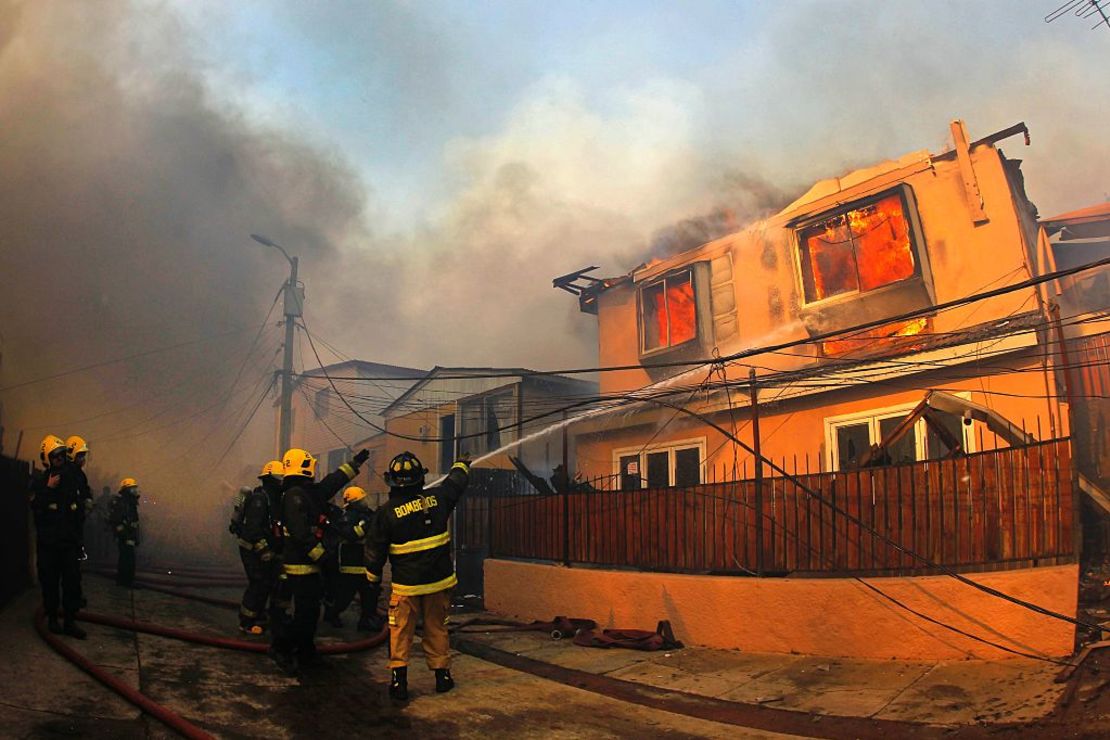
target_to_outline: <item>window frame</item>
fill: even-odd
[[[519,393],[518,384],[511,384],[468,396],[457,401],[455,410],[456,422],[455,441],[456,449],[464,449],[474,455],[485,454],[497,448],[488,448],[490,429],[487,423],[490,401],[496,404],[498,400],[509,400],[511,417],[504,428],[500,430],[500,446],[516,440],[519,423],[517,398]],[[478,421],[479,430],[472,430],[465,428],[469,419],[466,406],[480,405]],[[473,447],[475,440],[481,440],[481,450]],[[481,432],[479,437],[462,437],[476,432]]]
[[[639,472],[641,484],[646,482],[647,456],[652,453],[668,452],[668,480],[667,487],[676,487],[676,451],[697,448],[699,452],[698,485],[704,484],[705,480],[707,437],[698,437],[652,444],[631,446],[612,449],[613,479],[619,482],[622,475],[621,458],[638,455]],[[647,485],[641,485],[637,490],[648,490]]]
[[[698,297],[698,284],[694,264],[688,264],[679,269],[675,269],[637,286],[637,296],[638,340],[640,357],[645,358],[668,353],[698,342],[702,337],[700,309]],[[678,344],[668,344],[649,349],[646,345],[646,333],[648,325],[645,317],[644,304],[644,292],[658,285],[663,285],[663,297],[666,301],[666,281],[684,275],[688,276],[693,298],[694,314],[694,336]],[[670,329],[670,305],[666,303],[668,323],[668,336]]]
[[[847,301],[857,300],[861,297],[898,286],[924,280],[928,271],[928,259],[925,240],[916,200],[909,185],[900,183],[892,187],[885,188],[874,194],[863,196],[791,223],[793,246],[793,257],[798,294],[803,310],[821,307]],[[914,259],[914,271],[910,276],[866,290],[857,289],[810,301],[807,293],[805,274],[805,263],[802,252],[803,245],[802,232],[814,225],[878,202],[894,194],[899,196],[907,222],[907,230]],[[858,262],[857,258],[857,285],[858,281]]]
[[[889,406],[827,417],[824,420],[825,458],[828,472],[841,472],[839,457],[839,448],[836,432],[838,428],[867,422],[869,426],[869,445],[876,444],[881,441],[880,422],[892,418],[903,418],[916,407],[918,403],[909,403]],[[930,459],[926,448],[928,431],[924,418],[919,418],[913,426],[915,462],[922,462]],[[965,452],[971,453],[976,451],[975,436],[972,432],[972,428],[961,423],[961,433]],[[971,392],[961,391],[953,394],[967,400],[971,400]]]
[[[331,392],[330,388],[323,388],[316,391],[313,396],[312,405],[312,410],[314,415],[317,419],[321,419],[329,415],[331,403]]]

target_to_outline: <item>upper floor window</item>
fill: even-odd
[[[512,427],[516,422],[516,398],[514,390],[503,391],[465,400],[459,403],[459,414],[461,418],[461,437],[458,441],[459,449],[474,454],[483,454],[497,449],[516,438]]]
[[[912,219],[916,218],[902,188],[872,198],[856,202],[801,225],[797,230],[799,257],[805,302],[812,303],[841,295],[866,292],[920,274],[918,251]]]
[[[697,335],[697,313],[692,270],[684,270],[642,287],[640,293],[643,354],[674,347],[695,339]]]
[[[317,418],[321,418],[327,416],[329,412],[330,397],[330,393],[328,389],[323,389],[317,391],[314,395],[314,400],[313,407],[314,413]]]

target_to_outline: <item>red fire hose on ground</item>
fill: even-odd
[[[170,709],[156,702],[93,663],[47,629],[44,611],[40,606],[35,615],[35,629],[48,645],[72,663],[137,707],[187,738],[211,740],[212,736]],[[183,630],[114,616],[81,611],[77,614],[79,620],[117,628],[226,649],[266,654],[269,646],[265,643],[234,639]],[[332,655],[363,651],[379,646],[387,640],[388,629],[384,628],[379,634],[352,642],[325,644],[318,647],[319,654]],[[239,608],[238,602],[199,595],[163,586],[159,580],[149,583],[144,579],[137,579],[137,584],[149,590],[223,607]],[[235,584],[203,582],[199,586],[229,587]],[[175,585],[193,585],[193,583],[173,581]]]
[[[185,737],[198,740],[211,740],[212,736],[171,710],[153,701],[137,690],[103,670],[66,644],[67,643],[47,630],[44,610],[40,607],[35,614],[35,627],[42,639],[61,655],[78,667],[134,705]]]

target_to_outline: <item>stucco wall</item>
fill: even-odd
[[[556,615],[591,618],[603,626],[652,629],[658,620],[669,619],[678,638],[692,645],[760,652],[913,660],[1013,657],[1008,653],[939,628],[899,608],[852,579],[763,579],[613,571],[488,559],[485,563],[485,604],[490,610],[522,619],[548,619]],[[941,575],[909,578],[875,578],[866,580],[911,608],[976,635],[1024,652],[1061,656],[1072,653],[1074,631],[1070,624],[1034,613]],[[974,581],[1070,616],[1076,613],[1078,574],[1075,564],[970,575]]]

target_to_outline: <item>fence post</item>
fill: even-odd
[[[764,559],[763,486],[763,460],[761,452],[759,421],[758,394],[756,378],[756,369],[752,367],[749,374],[749,384],[751,407],[751,417],[753,440],[754,468],[755,527],[756,533],[756,576],[764,576]]]
[[[564,479],[562,495],[563,521],[563,563],[565,567],[570,567],[569,546],[569,491],[572,478],[569,468],[568,432],[567,417],[567,411],[563,411],[562,444],[562,460],[564,475]]]

